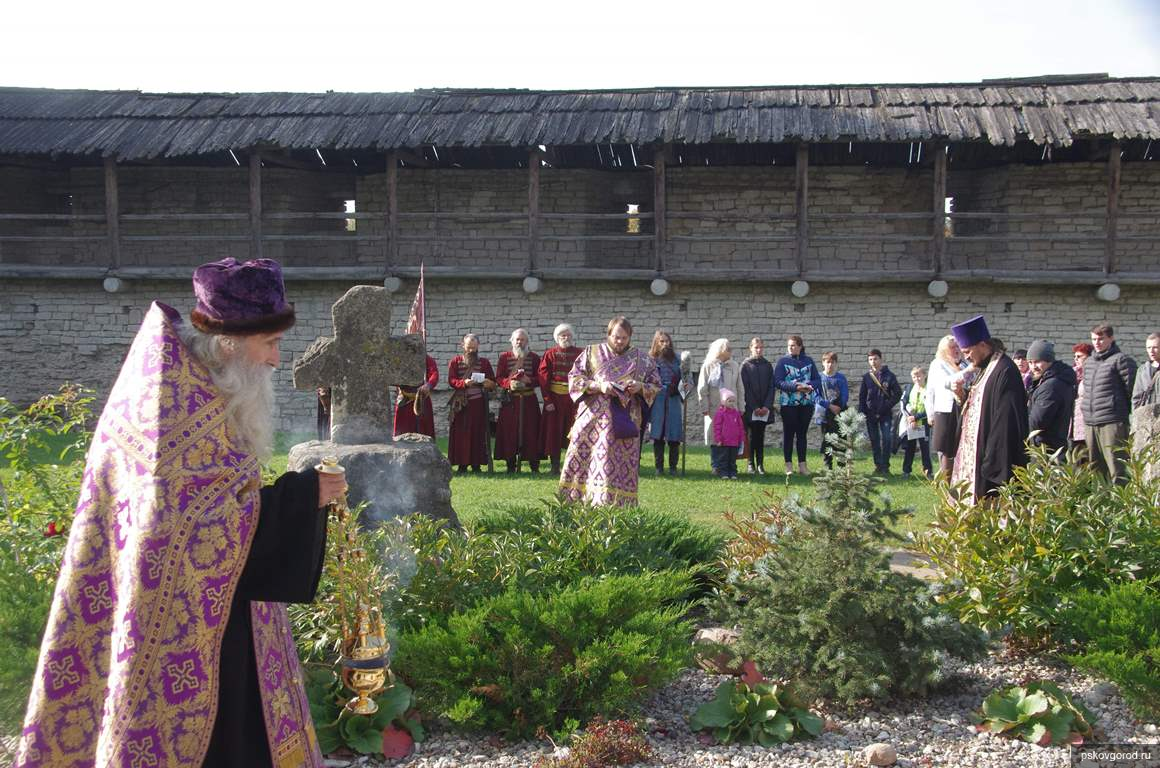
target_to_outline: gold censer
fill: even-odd
[[[346,708],[355,714],[370,715],[377,712],[378,706],[372,697],[383,690],[393,680],[387,661],[390,649],[380,609],[372,604],[373,570],[359,541],[357,521],[350,511],[344,495],[329,505],[330,533],[335,543],[338,576],[337,591],[342,638],[340,666],[342,683],[356,695],[345,704]],[[344,474],[345,470],[335,457],[325,457],[316,468],[319,473]]]

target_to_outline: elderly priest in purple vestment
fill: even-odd
[[[284,603],[312,601],[321,572],[326,526],[324,506],[345,491],[341,476],[291,472],[262,488],[260,466],[272,452],[272,371],[278,365],[280,337],[295,322],[294,306],[286,301],[280,265],[267,259],[241,263],[229,258],[199,267],[192,276],[197,302],[188,326],[173,308],[155,302],[146,314],[97,424],[42,646],[17,757],[17,766],[321,766],[320,757]]]
[[[951,485],[965,482],[973,500],[977,501],[995,493],[1012,476],[1014,467],[1027,465],[1028,414],[1027,399],[1021,373],[1015,363],[992,342],[984,317],[980,315],[952,327],[952,335],[971,364],[974,374],[969,392],[965,391],[962,379],[956,383],[955,394],[963,403],[958,451],[955,457]]]

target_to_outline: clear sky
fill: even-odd
[[[532,4],[487,0],[391,0],[305,3],[208,0],[176,3],[163,0],[6,0],[0,13],[0,86],[181,91],[407,91],[418,88],[459,87],[547,89],[850,83],[959,82],[1000,77],[1102,72],[1117,76],[1160,75],[1160,0],[1056,0],[1048,4],[1015,0],[976,0],[937,4],[875,0],[798,3],[791,0],[627,2],[556,0]]]

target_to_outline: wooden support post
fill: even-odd
[[[795,166],[796,170],[795,202],[797,221],[796,264],[799,277],[804,275],[809,241],[808,216],[808,178],[809,146],[805,144],[797,145]]]
[[[387,194],[386,215],[387,236],[386,240],[385,271],[388,275],[392,266],[398,263],[399,249],[398,235],[399,227],[397,186],[398,168],[398,153],[393,151],[387,154],[386,163],[386,190]]]
[[[946,145],[942,143],[935,143],[934,148],[934,172],[933,176],[931,262],[932,267],[936,277],[940,276],[944,267],[945,255],[945,234],[946,218],[945,213],[947,181],[947,156]]]
[[[663,274],[667,247],[666,162],[667,146],[661,146],[654,151],[653,166],[654,186],[653,212],[654,236],[654,251],[655,269],[658,276]]]
[[[251,258],[262,258],[262,213],[263,209],[262,198],[262,189],[261,156],[260,151],[252,150],[249,157],[249,196],[250,200]]]
[[[538,147],[533,147],[528,150],[528,259],[526,272],[530,276],[536,269],[540,232],[540,173],[542,156]]]
[[[1116,244],[1118,221],[1118,202],[1121,180],[1121,145],[1117,142],[1112,144],[1108,160],[1107,172],[1108,180],[1106,222],[1106,233],[1104,263],[1104,274],[1110,277],[1116,270]]]
[[[119,208],[119,195],[116,160],[111,157],[105,157],[104,164],[105,213],[106,219],[107,239],[109,266],[113,269],[119,268],[121,260],[120,255]]]

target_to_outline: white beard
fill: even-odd
[[[273,369],[264,364],[254,364],[242,358],[230,358],[222,369],[210,372],[220,391],[228,399],[227,414],[232,420],[240,435],[261,463],[267,462],[273,453],[274,424],[273,420],[274,404]]]
[[[230,354],[223,348],[231,343],[222,337],[201,333],[191,327],[182,326],[179,332],[194,356],[206,366],[219,392],[227,401],[227,416],[246,446],[263,464],[273,455],[274,420],[274,394],[272,378],[273,369],[266,365],[251,363],[241,357]]]
[[[527,356],[529,349],[528,347],[513,346],[513,354],[517,357],[521,358]]]

